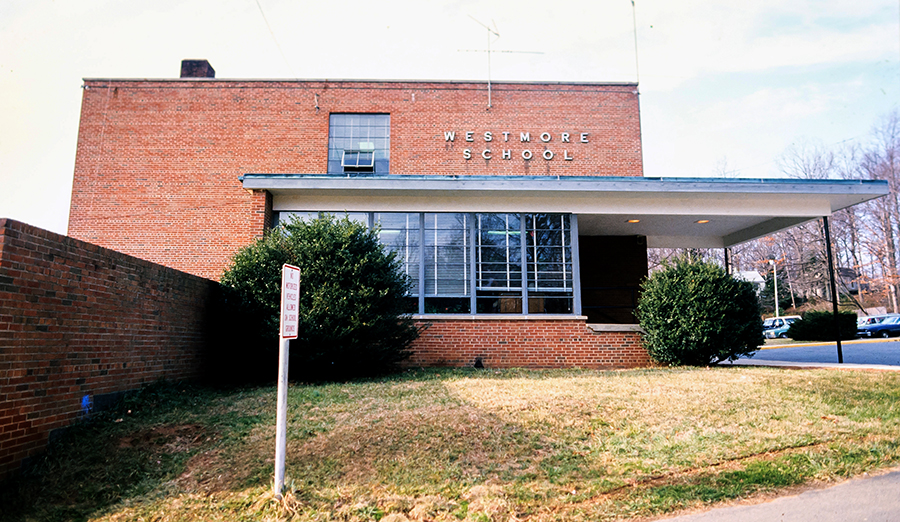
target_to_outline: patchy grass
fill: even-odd
[[[815,481],[829,481],[900,463],[900,374],[825,370],[793,371],[751,367],[711,369],[659,369],[622,372],[554,371],[413,371],[382,380],[322,385],[293,385],[289,391],[288,494],[278,503],[271,493],[274,445],[274,388],[220,392],[198,389],[155,388],[138,395],[112,414],[74,428],[22,477],[0,492],[1,520],[387,520],[607,520],[647,516],[760,494]]]

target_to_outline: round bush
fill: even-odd
[[[789,338],[799,341],[835,341],[834,313],[825,311],[807,311],[800,319],[792,323],[786,334]],[[839,311],[838,318],[840,335],[842,340],[850,340],[857,337],[857,314],[852,312]]]
[[[645,331],[643,341],[653,359],[666,365],[691,365],[704,366],[753,354],[764,341],[758,300],[751,283],[733,278],[717,265],[688,258],[678,258],[647,278],[642,286],[642,292],[637,311],[640,324]]]
[[[350,220],[325,216],[311,221],[294,220],[266,234],[262,239],[236,253],[221,280],[226,290],[226,300],[233,317],[240,317],[241,325],[249,335],[242,336],[263,344],[264,349],[277,352],[279,319],[281,271],[284,262],[300,267],[299,338],[290,342],[290,369],[292,378],[312,380],[328,380],[371,375],[391,370],[409,355],[408,346],[418,335],[409,315],[404,313],[409,282],[394,254],[386,251],[379,242],[376,232]]]

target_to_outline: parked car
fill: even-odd
[[[862,316],[858,318],[857,323],[858,328],[865,326],[879,323],[889,317],[893,317],[900,316],[900,314],[895,314],[886,314],[867,316]]]
[[[800,316],[795,315],[793,316],[787,316],[765,319],[763,324],[764,334],[765,337],[771,339],[787,337],[786,333],[792,323],[800,319]]]
[[[861,337],[876,337],[887,338],[893,336],[900,336],[900,316],[891,316],[883,318],[882,321],[858,327],[857,334]]]

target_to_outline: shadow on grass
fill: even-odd
[[[166,483],[178,479],[190,459],[218,446],[224,438],[234,438],[257,422],[234,413],[210,411],[207,406],[221,394],[213,390],[183,385],[152,385],[126,397],[113,409],[96,414],[89,420],[71,426],[52,441],[44,452],[31,459],[20,472],[0,485],[0,521],[30,520],[71,521],[86,520],[105,511],[121,501],[164,489]]]

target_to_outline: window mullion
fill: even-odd
[[[425,253],[425,213],[418,213],[419,225],[418,231],[419,239],[418,243],[419,247],[419,255],[420,253],[418,276],[419,283],[418,302],[419,314],[425,314],[425,270],[427,259]]]
[[[561,261],[563,289],[568,291],[568,285],[565,255],[566,242],[566,238],[565,215],[560,216],[561,224],[561,251],[560,249],[561,257]]]
[[[573,311],[575,315],[582,315],[581,287],[580,274],[580,260],[579,247],[578,222],[576,214],[570,214],[570,235],[571,255],[573,263],[572,271],[573,279]]]
[[[504,214],[504,240],[505,260],[506,282],[507,291],[511,290],[510,279],[511,274],[510,269],[511,258],[510,253],[510,245],[509,214]]]
[[[463,288],[469,288],[469,277],[470,273],[468,269],[469,238],[468,233],[468,214],[462,214],[463,224],[463,230],[462,235],[463,247],[462,251],[463,257]]]
[[[469,234],[469,265],[468,269],[470,274],[470,314],[477,314],[477,300],[476,296],[477,292],[476,265],[475,261],[477,253],[476,244],[476,237],[477,231],[475,225],[475,214],[467,214],[468,220],[466,233]]]
[[[483,287],[483,264],[482,247],[481,240],[482,242],[481,231],[481,217],[479,214],[477,217],[477,233],[478,249],[477,270],[477,274],[478,278],[477,285],[479,287]]]
[[[438,244],[438,214],[435,214],[434,223],[433,244],[433,251],[434,293],[435,297],[440,295],[439,282],[439,266],[438,253],[439,249]]]
[[[522,313],[528,315],[528,295],[527,272],[527,254],[526,225],[526,214],[522,214],[519,214],[520,257],[521,255],[520,266],[521,275],[520,282],[522,290]]]
[[[532,229],[530,233],[534,235],[532,240],[533,250],[533,266],[534,270],[532,272],[534,280],[534,286],[536,291],[540,291],[538,260],[538,239],[536,218],[536,214],[532,214]]]

